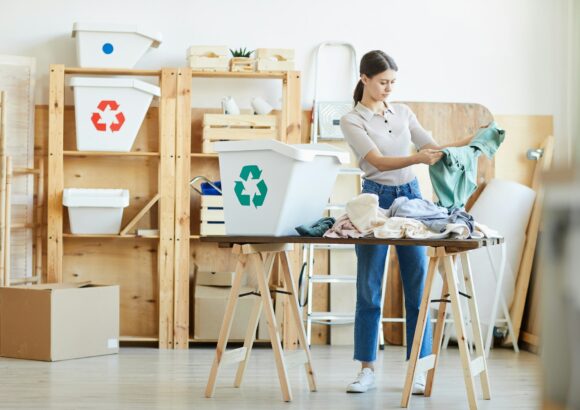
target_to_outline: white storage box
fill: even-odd
[[[151,33],[140,31],[138,27],[133,25],[128,25],[93,23],[74,23],[72,37],[76,37],[77,59],[80,67],[133,68],[139,59],[152,47],[157,48],[163,39],[160,33]]]
[[[216,142],[213,147],[219,154],[219,161],[224,203],[226,235],[253,235],[276,236],[297,235],[295,228],[300,225],[312,223],[323,216],[323,212],[332,191],[340,165],[349,162],[349,153],[327,144],[304,144],[288,145],[275,140],[255,140],[251,141],[238,141]]]
[[[74,90],[77,150],[82,151],[119,151],[126,152],[130,151],[148,109],[154,96],[161,96],[159,87],[138,80],[127,78],[100,78],[74,77],[69,81]]]
[[[123,209],[129,205],[129,191],[124,189],[83,189],[69,188],[64,190],[63,195],[63,205],[68,207],[68,211],[71,231],[74,234],[118,234],[121,229],[121,225]]]

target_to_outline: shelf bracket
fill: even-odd
[[[143,217],[160,198],[160,194],[158,192],[144,207],[120,232],[120,236],[126,236],[127,234]]]

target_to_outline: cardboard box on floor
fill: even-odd
[[[235,274],[235,272],[198,271],[196,277],[196,284],[204,286],[221,286],[230,287],[233,285]]]
[[[283,339],[283,328],[284,310],[286,295],[278,293],[274,293],[274,297],[273,301],[275,313],[275,318],[277,323],[277,327],[278,333],[280,338]],[[266,316],[263,308],[259,322],[257,340],[270,340],[269,331]],[[279,288],[280,291],[285,289]]]
[[[200,340],[217,340],[222,324],[224,318],[227,301],[232,287],[222,287],[206,286],[196,285],[194,289],[194,338]],[[242,341],[245,337],[250,315],[257,296],[251,295],[238,299],[236,310],[229,337],[229,341]],[[255,289],[248,287],[240,287],[240,294],[253,291]]]
[[[14,358],[53,361],[118,353],[119,339],[119,286],[65,283],[7,287],[0,288],[0,356]]]

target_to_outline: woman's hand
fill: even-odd
[[[457,146],[462,147],[460,146],[465,146],[469,145],[474,138],[477,133],[476,134],[469,136],[468,136],[461,140]],[[489,122],[488,124],[481,125],[479,128],[479,130],[486,128],[488,128],[492,123],[493,122]]]
[[[415,154],[418,163],[422,163],[428,165],[432,165],[439,161],[443,156],[443,152],[432,149],[424,149]]]

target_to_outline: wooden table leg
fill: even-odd
[[[239,291],[241,284],[245,266],[246,256],[241,253],[238,257],[238,261],[236,267],[234,282],[231,289],[226,308],[222,325],[219,336],[215,355],[205,392],[206,397],[211,398],[215,391],[215,385],[220,365],[221,365],[226,353],[226,349],[238,299]]]
[[[296,288],[294,283],[288,256],[286,252],[280,252],[281,262],[286,288],[289,293],[288,297],[290,302],[292,315],[296,329],[297,329],[299,342],[305,355],[301,360],[305,367],[309,385],[310,391],[316,391],[317,389],[314,371],[313,369],[310,350],[307,341],[303,321],[301,316],[297,297]],[[299,352],[295,355],[298,355],[302,352]]]
[[[430,293],[439,257],[431,257],[430,260],[419,313],[414,336],[403,392],[401,407],[408,407],[412,390],[415,375],[416,371],[425,371],[433,367],[434,361],[434,355],[430,355],[423,358],[419,359],[420,351],[427,319],[427,314],[429,307]]]
[[[443,283],[436,324],[433,337],[433,353],[435,356],[434,368],[430,369],[427,375],[425,390],[425,397],[431,397],[433,383],[441,349],[443,337],[443,331],[445,328],[445,318],[448,296],[448,285],[444,274],[442,271]]]
[[[454,325],[457,336],[457,341],[459,348],[467,394],[469,406],[471,410],[477,409],[477,405],[474,381],[471,369],[472,367],[463,318],[459,292],[456,281],[457,275],[452,260],[452,256],[444,256],[444,269],[449,289],[452,308]]]
[[[280,384],[284,401],[288,402],[292,400],[292,396],[287,373],[287,367],[294,365],[305,365],[310,391],[316,391],[316,382],[312,365],[310,353],[299,308],[295,285],[293,280],[288,256],[286,252],[293,249],[291,244],[246,244],[244,245],[234,245],[233,252],[238,255],[238,262],[233,286],[229,297],[212,368],[206,389],[206,397],[213,397],[219,366],[226,363],[239,363],[234,386],[239,387],[242,382],[244,373],[250,356],[261,311],[264,310],[266,317]],[[290,353],[284,358],[280,337],[277,331],[277,326],[269,286],[269,278],[277,255],[280,259],[284,278],[290,299],[290,312],[303,349],[297,352]],[[255,303],[249,322],[243,347],[225,352],[237,301],[243,273],[246,260],[250,263],[256,274],[261,299]]]
[[[245,353],[244,360],[241,361],[238,367],[234,384],[234,387],[239,388],[241,385],[246,367],[251,355],[251,351],[256,337],[256,332],[263,306],[262,298],[258,297],[255,301],[249,321],[244,342]],[[266,281],[268,284],[276,254],[270,252],[265,259],[264,267],[267,277]]]
[[[480,325],[479,316],[471,266],[467,252],[462,252],[461,257],[463,276],[467,293],[471,296],[468,300],[472,325],[475,350],[478,355],[471,363],[471,369],[475,377],[479,372],[483,396],[484,400],[490,400],[491,396],[486,359],[486,353],[484,348]]]
[[[288,402],[292,400],[292,396],[285,364],[280,338],[277,331],[277,325],[269,290],[268,282],[266,280],[266,276],[263,265],[260,259],[256,254],[251,254],[250,258],[253,262],[257,277],[259,288],[264,306],[272,347],[274,354],[279,379],[284,401]]]

